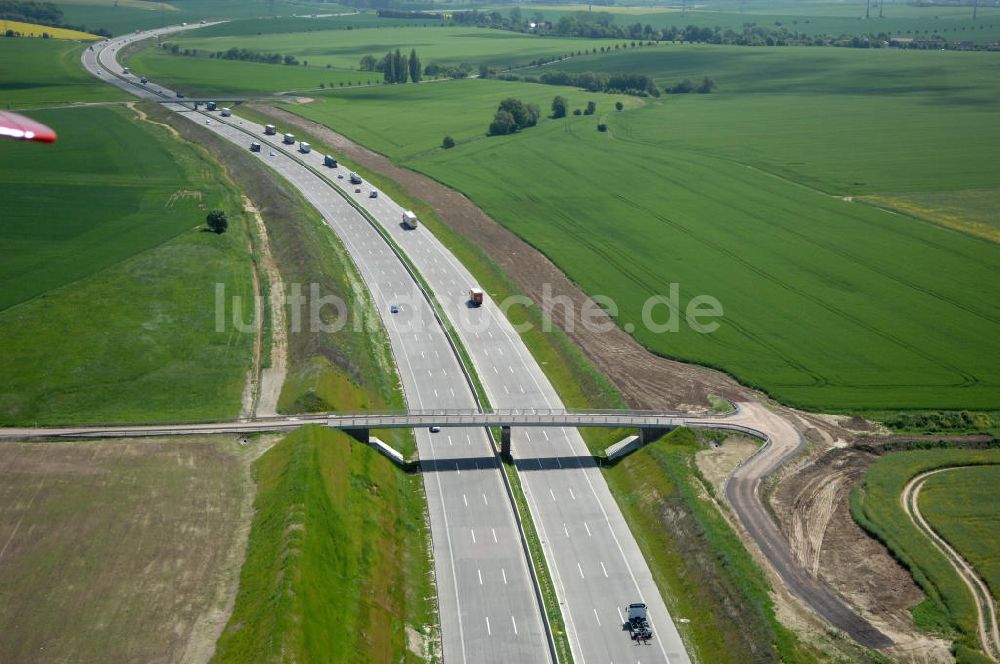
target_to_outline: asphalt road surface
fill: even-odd
[[[515,520],[492,448],[482,428],[454,429],[432,435],[423,428],[416,431],[430,516],[441,621],[444,658],[456,662],[551,662],[547,637]],[[429,306],[417,295],[416,286],[398,258],[368,222],[322,179],[281,151],[265,149],[255,155],[297,187],[335,231],[355,261],[388,332],[409,407],[416,409],[447,408],[473,408],[477,405],[456,358],[440,326],[410,324],[410,315],[433,319]],[[157,98],[160,91],[172,97],[171,91],[150,83],[147,91],[111,74],[122,74],[114,56],[125,41],[150,36],[146,33],[112,40],[84,53],[84,64],[90,71],[100,71],[97,57],[105,69],[101,77],[142,97]],[[203,114],[191,112],[178,104],[169,106],[195,122],[245,148],[253,138],[239,130],[239,118],[231,118],[235,127]],[[389,314],[390,304],[407,300],[406,315]],[[262,135],[263,128],[242,120],[251,132]],[[139,82],[134,75],[126,81]]]

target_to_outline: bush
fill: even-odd
[[[581,109],[577,108],[578,109],[574,109],[573,113],[575,116],[579,116],[583,114],[582,113]]]
[[[442,143],[442,147],[445,149],[450,149],[454,147],[455,143],[454,139],[450,136],[444,136]]]
[[[206,218],[206,222],[210,230],[218,234],[224,233],[228,227],[228,221],[226,213],[222,210],[214,210],[209,212]]]
[[[566,116],[568,102],[563,96],[556,96],[552,102],[552,118],[561,118]]]
[[[585,115],[593,115],[596,111],[596,103],[593,101],[588,101],[587,105],[583,113]]]
[[[606,132],[607,130],[607,125],[604,123],[599,123],[597,126],[598,131],[601,132]]]
[[[510,112],[503,110],[498,110],[493,121],[489,127],[489,135],[504,135],[512,133],[517,130],[517,124]]]
[[[622,111],[624,106],[622,102],[620,101],[619,101],[615,103],[615,107],[617,111]]]

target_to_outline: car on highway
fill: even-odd
[[[390,307],[390,313],[395,314],[399,312],[399,308],[397,304],[392,304]]]
[[[440,432],[441,428],[438,426],[431,426],[428,430],[432,433],[436,433]]]
[[[378,197],[378,193],[376,190],[372,190],[369,195],[369,198],[373,198],[373,199]]]

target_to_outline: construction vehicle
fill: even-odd
[[[296,141],[294,134],[289,133],[285,133],[283,137],[283,143],[293,145]]]
[[[474,287],[470,289],[470,302],[474,307],[478,307],[482,305],[484,297],[484,291],[480,288]]]
[[[324,166],[330,167],[332,168],[336,168],[338,164],[336,159],[330,155],[324,155]]]
[[[230,117],[231,115],[231,109],[229,108],[222,108],[221,111],[221,116],[224,117]]]
[[[277,131],[275,125],[271,124],[267,124],[269,125],[265,125],[265,132],[263,132],[267,135],[276,135]]]
[[[629,632],[632,640],[645,642],[652,638],[652,630],[649,623],[647,615],[647,605],[644,603],[631,603],[626,607],[627,613],[627,621],[625,625]]]
[[[363,182],[361,177],[357,173],[351,172],[349,178],[350,184],[360,184]]]
[[[307,154],[311,152],[311,145],[307,142],[300,142],[299,147],[300,153]]]
[[[416,229],[418,225],[418,219],[414,212],[408,210],[404,210],[402,214],[402,222],[405,227],[411,229]]]

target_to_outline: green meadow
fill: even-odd
[[[921,511],[934,530],[963,556],[986,582],[996,599],[1000,599],[1000,465],[964,468],[939,474],[928,479],[921,490],[919,499]]]
[[[789,403],[815,408],[840,409],[943,407],[994,408],[999,402],[1000,302],[992,285],[1000,274],[1000,246],[971,235],[860,203],[852,197],[892,195],[909,204],[930,192],[981,193],[975,200],[979,210],[990,210],[1000,178],[992,153],[1000,134],[994,121],[998,59],[991,53],[869,51],[827,48],[745,48],[665,45],[604,56],[587,56],[557,65],[573,71],[634,71],[652,75],[664,86],[686,77],[712,76],[719,85],[715,94],[634,99],[622,113],[614,110],[614,97],[560,87],[478,80],[329,92],[316,103],[291,108],[466,193],[490,214],[547,254],[589,293],[612,296],[618,307],[618,321],[651,349],[664,355],[719,367]],[[485,126],[497,101],[507,96],[521,97],[545,107],[555,93],[569,96],[571,109],[597,100],[598,116],[550,120],[512,137],[485,137]],[[682,310],[695,296],[710,295],[723,304],[721,326],[712,334],[699,334],[685,324],[664,333],[649,330],[641,316],[650,295],[669,295],[671,284],[678,284]],[[459,141],[452,151],[438,147],[445,132]],[[594,130],[598,120],[609,124],[606,135]],[[667,323],[665,308],[653,318]]]
[[[86,44],[69,41],[23,38],[0,38],[0,110],[28,108],[72,103],[123,100],[131,97],[116,88],[102,82],[83,70],[80,64],[80,55]]]
[[[6,193],[0,238],[6,258],[0,271],[0,385],[0,423],[11,425],[235,417],[251,359],[253,335],[236,333],[231,325],[217,332],[215,316],[215,284],[224,284],[229,294],[243,296],[241,314],[246,322],[252,320],[251,269],[247,254],[248,233],[242,217],[238,192],[217,175],[219,166],[190,145],[174,144],[164,130],[141,122],[121,106],[38,111],[32,115],[60,130],[59,142],[50,146],[10,143],[0,151],[0,185]],[[225,235],[202,232],[206,209],[228,209],[231,227]]]
[[[953,466],[976,466],[946,472],[929,478],[920,495],[920,507],[935,529],[969,559],[988,580],[996,595],[996,524],[998,517],[995,483],[1000,456],[999,450],[936,449],[895,453],[885,456],[870,468],[851,496],[851,513],[860,525],[886,545],[900,563],[907,567],[928,598],[910,609],[918,626],[956,640],[959,662],[978,662],[977,613],[971,593],[945,557],[907,517],[900,502],[902,491],[911,478],[928,471]]]

